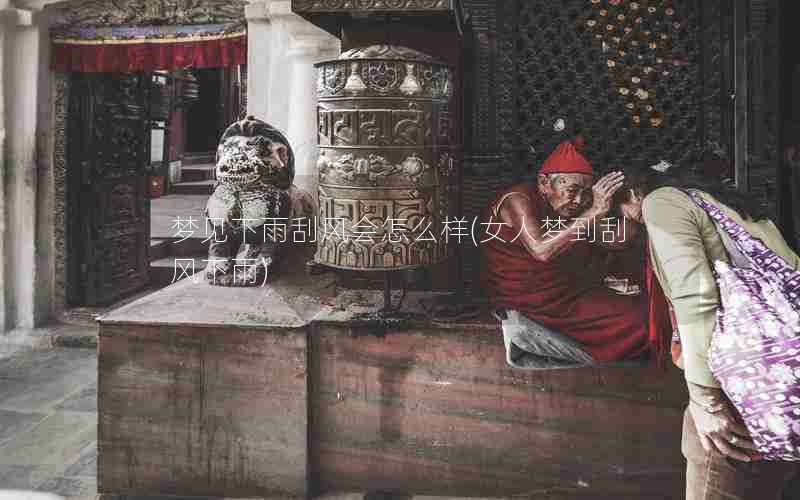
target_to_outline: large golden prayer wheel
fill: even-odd
[[[320,156],[318,162],[320,214],[318,220],[316,261],[324,265],[353,270],[398,270],[430,265],[446,259],[456,243],[450,230],[457,225],[444,223],[455,218],[458,146],[454,144],[454,125],[451,116],[453,89],[452,72],[448,66],[419,51],[397,46],[376,45],[344,52],[339,59],[318,63],[318,119]]]

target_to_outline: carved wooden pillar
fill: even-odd
[[[740,189],[758,194],[770,205],[771,212],[777,216],[779,197],[779,130],[780,126],[779,91],[779,22],[779,0],[749,0],[735,3],[735,15],[736,115],[736,182]]]
[[[494,92],[496,48],[495,2],[482,0],[472,0],[464,3],[468,13],[467,33],[465,35],[466,48],[465,95],[467,118],[465,125],[468,148],[464,155],[468,170],[475,168],[479,173],[480,167],[474,167],[474,163],[480,165],[482,156],[497,154],[497,139],[496,121],[493,114],[496,104]]]
[[[510,96],[510,86],[498,73],[498,2],[490,0],[464,0],[467,21],[465,31],[465,138],[464,168],[462,191],[462,214],[470,221],[479,216],[493,193],[499,187],[510,182],[516,175],[516,170],[509,159],[502,153],[498,139],[501,132],[498,117],[502,110],[498,108],[498,101],[503,95]],[[463,279],[469,291],[477,291],[479,267],[479,249],[472,246],[461,246],[461,255]]]

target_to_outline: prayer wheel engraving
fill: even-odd
[[[352,270],[398,270],[430,265],[446,259],[454,249],[444,225],[454,217],[457,175],[458,146],[454,144],[454,127],[450,109],[453,93],[451,68],[427,55],[405,47],[378,45],[346,51],[339,59],[318,64],[318,119],[320,155],[318,163],[320,213],[317,224],[317,263]]]

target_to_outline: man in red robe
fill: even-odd
[[[645,296],[620,294],[605,286],[603,264],[607,252],[596,243],[601,240],[594,231],[605,221],[611,208],[613,195],[622,185],[623,175],[615,171],[594,183],[594,170],[572,142],[561,143],[543,165],[535,182],[520,183],[501,191],[493,198],[484,217],[482,245],[482,283],[495,309],[515,310],[546,327],[578,341],[584,350],[596,361],[605,362],[637,358],[648,350]]]

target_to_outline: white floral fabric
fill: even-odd
[[[720,294],[720,306],[708,356],[709,366],[726,394],[740,413],[762,455],[768,460],[800,461],[800,344],[800,274],[782,258],[716,207],[692,192],[692,199],[712,217],[749,262],[749,269],[720,261],[714,262],[714,272]]]

